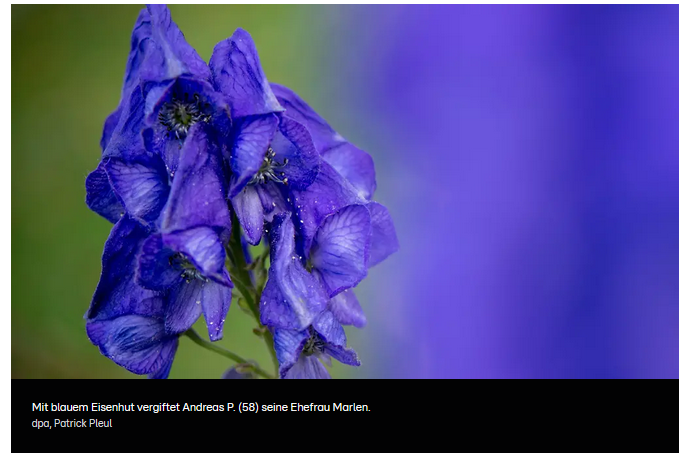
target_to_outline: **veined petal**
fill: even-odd
[[[276,162],[287,162],[283,170],[287,179],[290,188],[299,190],[305,189],[314,182],[319,170],[321,160],[315,149],[308,130],[301,124],[285,116],[281,116],[278,131],[270,145],[276,153]]]
[[[316,355],[305,356],[307,355],[301,355],[296,363],[280,378],[287,379],[331,379],[331,377],[327,370]]]
[[[269,222],[272,222],[273,216],[282,213],[290,212],[284,193],[285,187],[281,184],[273,182],[268,182],[255,188],[257,192],[263,207],[264,219]]]
[[[359,328],[366,326],[367,321],[363,311],[355,295],[353,290],[349,289],[338,294],[331,299],[328,305],[328,308],[342,325],[352,325]]]
[[[262,69],[254,43],[250,35],[242,29],[237,29],[231,37],[218,43],[215,47],[209,63],[215,87],[227,97],[231,110],[232,118],[236,118],[284,111],[273,94],[268,81]]]
[[[152,374],[168,375],[162,373],[165,369],[169,370],[177,345],[178,336],[166,334],[162,319],[137,315],[125,315],[110,319],[89,321],[86,326],[87,334],[90,340],[99,347],[101,353],[119,365],[136,374]]]
[[[343,328],[332,312],[328,310],[325,310],[314,320],[312,325],[314,330],[317,332],[320,339],[327,344],[334,345],[342,347],[346,347],[347,342],[345,333]]]
[[[298,330],[302,330],[308,327],[316,316],[326,308],[328,297],[317,279],[305,269],[300,258],[295,252],[294,227],[288,214],[281,214],[274,217],[270,234],[271,260],[268,282],[261,298],[261,320],[264,325],[276,327],[286,327]]]
[[[183,74],[190,74],[210,80],[211,75],[207,65],[194,49],[187,43],[183,34],[172,20],[168,7],[164,5],[147,5],[151,20],[151,45],[155,48],[149,52],[145,63],[145,67],[142,71],[142,78],[149,80],[157,80],[174,78]]]
[[[263,162],[264,158],[277,129],[279,119],[273,113],[263,115],[246,117],[239,121],[235,128],[235,134],[234,145],[230,162],[233,174],[229,196],[234,197],[251,179],[258,171]]]
[[[167,200],[169,189],[167,173],[161,159],[157,156],[144,152],[132,158],[124,157],[119,158],[115,157],[107,159],[104,166],[107,172],[115,192],[122,202],[128,214],[145,222],[152,222],[157,219]]]
[[[90,306],[84,317],[90,319],[102,320],[128,314],[136,314],[150,316],[162,316],[164,304],[160,293],[142,288],[134,280],[134,274],[137,262],[136,257],[148,232],[143,226],[125,214],[114,226],[106,243],[103,251],[101,276]]]
[[[144,241],[139,255],[136,273],[136,282],[142,286],[148,289],[160,291],[165,291],[174,286],[182,280],[182,272],[171,265],[171,259],[177,253],[165,245],[161,234],[153,234]]]
[[[292,90],[284,86],[275,83],[271,83],[272,90],[281,106],[285,108],[285,114],[298,122],[307,128],[310,134],[316,149],[320,153],[337,145],[346,141],[343,137],[338,134],[332,127]]]
[[[225,267],[225,251],[223,243],[214,230],[205,226],[202,226],[191,229],[162,234],[162,239],[163,245],[170,248],[173,252],[183,254],[195,267],[202,275],[228,287],[233,286]]]
[[[326,310],[314,320],[313,327],[319,337],[325,344],[324,353],[336,359],[341,363],[359,367],[360,363],[356,352],[351,349],[346,348],[346,338],[344,330],[332,312]]]
[[[167,306],[165,310],[165,331],[172,334],[178,334],[187,331],[198,319],[202,313],[201,302],[203,294],[202,290],[206,283],[205,281],[196,279],[189,279],[178,283],[177,286],[171,289],[169,294]]]
[[[280,377],[284,378],[285,374],[296,364],[302,352],[304,346],[309,337],[309,332],[305,330],[303,331],[296,331],[284,329],[276,329],[274,333],[274,347],[278,361],[280,370]]]
[[[230,200],[245,234],[247,242],[253,245],[257,245],[261,240],[263,234],[264,220],[264,211],[256,186],[245,186],[237,195]]]
[[[311,261],[315,271],[317,270],[331,298],[346,289],[356,286],[367,274],[367,260],[369,251],[371,227],[371,219],[368,209],[363,205],[351,205],[340,210],[336,213],[327,217],[316,234],[311,252]]]
[[[167,204],[162,213],[161,229],[165,232],[169,232],[186,229],[202,225],[214,228],[224,237],[229,236],[230,218],[229,212],[225,198],[225,183],[222,177],[222,167],[219,146],[213,135],[202,122],[193,126],[183,146],[180,164],[173,180]]]
[[[367,202],[360,198],[356,189],[326,162],[322,162],[316,180],[306,189],[301,191],[293,190],[291,194],[291,199],[296,211],[298,222],[297,231],[301,237],[299,241],[298,251],[302,254],[309,254],[313,238],[323,221],[330,215],[349,205]]]
[[[359,196],[363,199],[368,200],[372,198],[376,188],[375,170],[373,160],[368,153],[347,142],[330,149],[322,153],[322,157],[341,175],[350,182],[357,191]]]
[[[399,244],[392,219],[386,207],[379,203],[370,201],[367,205],[371,215],[371,243],[369,253],[368,267],[372,267],[381,262],[399,249]]]
[[[102,162],[96,169],[87,176],[86,183],[86,202],[89,208],[112,223],[116,223],[124,213],[124,208],[114,192]]]
[[[179,338],[173,340],[173,344],[165,345],[161,352],[160,357],[168,361],[167,364],[163,365],[158,371],[151,373],[148,376],[149,379],[167,379],[169,375],[177,348],[179,343]]]

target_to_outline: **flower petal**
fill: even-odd
[[[263,234],[264,220],[264,210],[256,186],[247,186],[242,189],[240,193],[231,199],[232,205],[236,213],[241,226],[244,230],[246,240],[253,245],[257,245],[261,240]]]
[[[150,16],[147,10],[143,9],[138,16],[131,38],[131,50],[127,60],[120,104],[116,110],[108,116],[104,124],[103,133],[101,139],[101,149],[105,150],[120,120],[121,115],[125,110],[125,106],[140,80],[140,71],[146,55],[151,35],[151,25]]]
[[[280,378],[284,378],[285,374],[296,364],[302,352],[304,346],[309,337],[309,332],[305,330],[303,331],[296,331],[284,329],[276,329],[273,336],[274,342],[274,347],[279,365]]]
[[[368,265],[370,267],[374,266],[381,262],[399,249],[399,244],[392,219],[386,207],[379,203],[370,201],[367,205],[371,215],[371,225],[372,231]]]
[[[167,379],[169,375],[177,348],[178,348],[179,340],[178,338],[172,340],[173,344],[165,345],[161,352],[160,357],[168,361],[167,364],[163,365],[160,369],[155,372],[149,374],[148,377],[150,379]]]
[[[87,176],[86,183],[86,203],[91,210],[113,223],[116,223],[124,213],[124,208],[114,192],[102,162],[96,169]]]
[[[234,197],[252,178],[258,171],[265,157],[278,125],[278,118],[273,114],[245,117],[235,126],[235,133],[234,145],[230,162],[233,174],[229,196]]]
[[[307,128],[311,136],[316,149],[320,153],[337,145],[346,141],[343,137],[338,134],[332,127],[292,90],[286,87],[275,83],[271,83],[272,90],[281,106],[285,108],[285,114],[298,122]]]
[[[161,234],[153,234],[146,239],[143,244],[139,255],[136,273],[136,282],[142,286],[148,289],[160,291],[165,291],[174,286],[182,280],[182,272],[171,265],[171,258],[177,253],[165,245]]]
[[[189,74],[210,80],[211,76],[209,68],[193,47],[187,43],[183,34],[178,27],[172,20],[168,7],[164,5],[147,5],[151,20],[151,49],[148,54],[144,66],[141,71],[143,80],[158,80],[175,78],[183,74]]]
[[[237,29],[231,37],[218,43],[215,47],[209,63],[215,87],[227,97],[231,110],[232,118],[236,118],[284,111],[273,94],[268,81],[262,69],[254,43],[250,35],[242,29]]]
[[[359,366],[360,362],[355,351],[346,348],[346,338],[344,330],[332,312],[326,310],[314,320],[313,327],[320,337],[326,344],[324,350],[325,354],[334,358],[344,364],[355,366]]]
[[[201,225],[212,227],[218,231],[223,237],[229,236],[230,216],[225,197],[225,185],[222,175],[222,162],[218,143],[207,125],[200,123],[193,126],[184,144],[179,167],[173,180],[167,205],[163,211],[161,227],[164,232],[171,232],[177,230],[182,230]]]
[[[165,331],[169,333],[176,334],[182,333],[190,329],[200,316],[202,312],[201,303],[205,281],[196,279],[188,279],[185,281],[179,282],[176,287],[170,290],[167,306],[165,310]]]
[[[369,200],[372,198],[376,188],[375,170],[373,160],[368,153],[356,147],[350,143],[343,143],[322,153],[322,157],[341,175],[353,185],[362,199]]]
[[[355,286],[367,275],[367,261],[369,249],[371,228],[371,221],[368,209],[363,205],[351,205],[340,210],[336,213],[327,217],[316,234],[311,252],[311,261],[315,270],[319,272],[330,298],[347,289]]]
[[[126,214],[114,225],[103,251],[101,276],[90,306],[84,318],[102,320],[127,314],[137,314],[149,316],[162,316],[164,304],[160,293],[142,288],[134,280],[134,273],[137,261],[136,257],[145,239],[148,235],[148,231],[140,224]]]
[[[260,306],[261,321],[264,325],[302,330],[309,326],[315,317],[326,308],[328,299],[326,293],[315,277],[305,269],[299,256],[295,254],[294,227],[288,214],[281,214],[274,217],[270,234],[271,262],[269,273],[269,278],[263,293]]]
[[[88,338],[100,348],[101,353],[126,369],[136,374],[162,373],[165,369],[169,370],[177,345],[177,336],[166,333],[161,319],[136,315],[124,315],[113,319],[89,321],[86,327]]]
[[[352,204],[365,203],[359,196],[355,188],[326,162],[322,162],[316,180],[306,189],[301,191],[293,190],[291,194],[291,199],[295,208],[299,224],[296,229],[301,236],[298,247],[300,254],[309,253],[312,241],[317,231],[327,216],[335,213],[342,208]]]
[[[331,379],[331,377],[327,370],[316,355],[304,356],[306,355],[301,355],[296,363],[281,378],[286,379]]]
[[[367,321],[363,311],[355,295],[353,290],[349,289],[338,294],[331,299],[328,305],[328,308],[342,325],[352,325],[359,328],[366,326]]]
[[[167,200],[169,189],[167,173],[161,159],[157,156],[145,152],[130,158],[111,158],[106,160],[104,166],[114,190],[124,205],[126,211],[133,217],[146,222],[152,222],[157,219]]]
[[[225,250],[222,242],[214,230],[205,226],[202,226],[190,229],[163,234],[162,239],[163,244],[168,247],[174,252],[183,254],[192,262],[195,267],[202,275],[211,279],[230,288],[233,286],[225,267]]]
[[[210,341],[216,341],[222,339],[224,323],[231,304],[232,296],[232,289],[224,285],[213,282],[206,282],[202,287],[201,304],[209,335]]]
[[[275,161],[280,162],[288,161],[283,170],[288,181],[289,187],[293,189],[306,189],[315,180],[321,162],[320,157],[316,151],[308,131],[303,125],[285,116],[281,116],[278,131],[270,145],[276,153]]]

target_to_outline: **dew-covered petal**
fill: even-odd
[[[163,305],[163,298],[160,293],[143,288],[134,281],[134,274],[136,267],[138,253],[144,241],[149,234],[147,230],[140,224],[125,214],[113,227],[103,249],[101,276],[90,306],[84,318],[102,320],[127,314],[137,314],[151,316],[162,316]]]
[[[103,320],[95,320],[87,322],[86,328],[89,339],[98,346],[102,354],[135,374],[154,374],[169,368],[177,347],[177,336],[166,333],[162,320],[158,318],[136,315],[125,315],[114,318]]]
[[[231,199],[232,205],[237,215],[239,221],[244,231],[247,242],[253,245],[258,245],[263,235],[264,219],[264,210],[256,186],[246,186],[235,196]]]
[[[162,234],[162,241],[164,245],[174,252],[183,254],[194,266],[197,271],[205,277],[231,288],[233,286],[225,267],[225,250],[222,241],[214,230],[206,226],[200,226],[191,229]]]
[[[124,213],[124,208],[114,192],[102,162],[96,169],[87,176],[86,183],[86,203],[91,210],[113,223],[116,223]]]
[[[316,149],[320,153],[337,145],[346,141],[343,137],[338,134],[335,130],[302,99],[290,89],[284,86],[275,83],[271,83],[272,90],[281,106],[285,108],[285,114],[306,127],[309,131]]]
[[[264,291],[260,304],[261,320],[264,325],[278,327],[284,327],[301,330],[309,326],[315,317],[327,307],[328,296],[316,278],[304,268],[301,258],[295,253],[295,241],[294,226],[288,214],[281,214],[274,217],[270,234],[271,260],[268,283]]]
[[[272,222],[273,216],[282,213],[289,212],[290,210],[286,201],[285,193],[286,194],[284,185],[273,182],[268,182],[264,184],[256,187],[256,191],[260,199],[263,209],[264,216],[265,221]]]
[[[184,143],[180,165],[173,179],[170,193],[167,204],[162,213],[161,229],[165,232],[182,230],[201,225],[212,227],[224,236],[229,235],[230,217],[225,197],[225,183],[222,176],[222,160],[217,140],[206,125],[200,123],[193,126]]]
[[[145,288],[160,291],[164,291],[174,286],[181,281],[182,272],[171,264],[171,260],[175,256],[176,252],[163,244],[162,234],[152,234],[143,243],[138,259],[138,263],[136,271],[136,282]]]
[[[367,321],[363,311],[353,290],[349,289],[338,294],[329,301],[328,308],[342,325],[352,325],[359,328],[366,326]]]
[[[384,260],[399,249],[399,244],[392,219],[386,207],[379,203],[370,201],[367,205],[371,215],[371,243],[369,253],[368,267],[373,267]]]
[[[232,296],[232,288],[212,281],[208,281],[202,286],[201,303],[202,310],[206,323],[210,341],[216,341],[222,339],[224,323],[231,304]]]
[[[231,37],[218,43],[215,47],[209,63],[215,87],[227,97],[231,110],[232,118],[237,118],[283,111],[272,91],[261,66],[258,54],[251,36],[245,30],[237,29]]]
[[[183,34],[172,19],[168,7],[164,5],[148,5],[147,9],[151,19],[151,39],[148,45],[153,48],[149,50],[144,66],[141,71],[143,79],[152,80],[172,79],[184,74],[189,74],[209,80],[211,76],[209,68],[193,47],[188,44]]]
[[[304,346],[309,337],[309,332],[305,330],[303,331],[296,331],[284,329],[276,329],[273,336],[274,342],[274,347],[279,365],[280,378],[282,378],[298,360],[302,352]]]
[[[176,334],[182,333],[190,329],[200,316],[202,312],[201,301],[203,298],[203,288],[207,282],[192,278],[178,283],[175,287],[170,290],[167,305],[165,311],[165,328],[166,332]]]
[[[272,149],[276,152],[275,160],[280,163],[288,161],[282,170],[285,174],[290,188],[300,190],[305,189],[312,184],[318,173],[321,160],[314,146],[308,131],[303,125],[285,116],[281,116],[277,132],[271,144]]]
[[[278,125],[278,119],[276,115],[270,114],[246,117],[240,120],[235,126],[235,138],[230,162],[233,175],[230,188],[229,196],[234,197],[255,175],[263,162]]]
[[[369,212],[365,205],[351,205],[340,210],[336,213],[327,217],[316,234],[311,252],[311,261],[315,271],[320,275],[330,298],[347,289],[355,286],[367,275],[367,261],[370,241],[371,223]]]
[[[334,147],[322,153],[322,157],[341,175],[351,183],[362,199],[369,200],[373,197],[376,187],[375,169],[373,160],[368,153],[347,142]]]
[[[331,166],[326,162],[322,162],[316,180],[306,189],[301,191],[293,190],[290,198],[295,209],[298,223],[296,232],[300,235],[298,249],[300,254],[309,253],[314,236],[322,223],[328,216],[335,213],[346,206],[365,202],[359,196],[355,188]]]
[[[146,222],[152,222],[157,219],[167,200],[169,189],[167,174],[162,160],[157,156],[144,152],[133,157],[115,157],[107,159],[104,166],[107,172],[115,192],[124,205],[126,212],[133,217]]]
[[[331,379],[331,377],[327,370],[316,355],[305,356],[307,355],[301,355],[298,360],[282,377],[284,379]]]

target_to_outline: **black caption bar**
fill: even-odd
[[[649,381],[539,380],[367,380],[233,382],[225,380],[12,380],[12,452],[243,452],[664,452],[679,453],[678,380]]]

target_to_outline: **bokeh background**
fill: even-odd
[[[351,378],[679,378],[679,312],[678,299],[679,5],[555,5],[317,6],[307,5],[197,6],[171,5],[171,13],[190,43],[208,61],[214,45],[241,26],[253,35],[268,79],[292,87],[342,134],[374,157],[378,180],[376,199],[389,207],[396,224],[402,250],[373,270],[357,290],[369,320],[367,328],[347,331],[364,364],[358,369],[335,364],[333,376]],[[99,277],[101,251],[111,225],[85,207],[84,179],[99,161],[102,122],[118,103],[131,30],[141,6],[12,6],[12,378],[135,378],[99,354],[85,336],[83,316]],[[229,362],[183,339],[170,378],[219,378]],[[251,333],[252,323],[235,305],[231,308],[222,345],[269,367],[269,359],[263,343]]]

